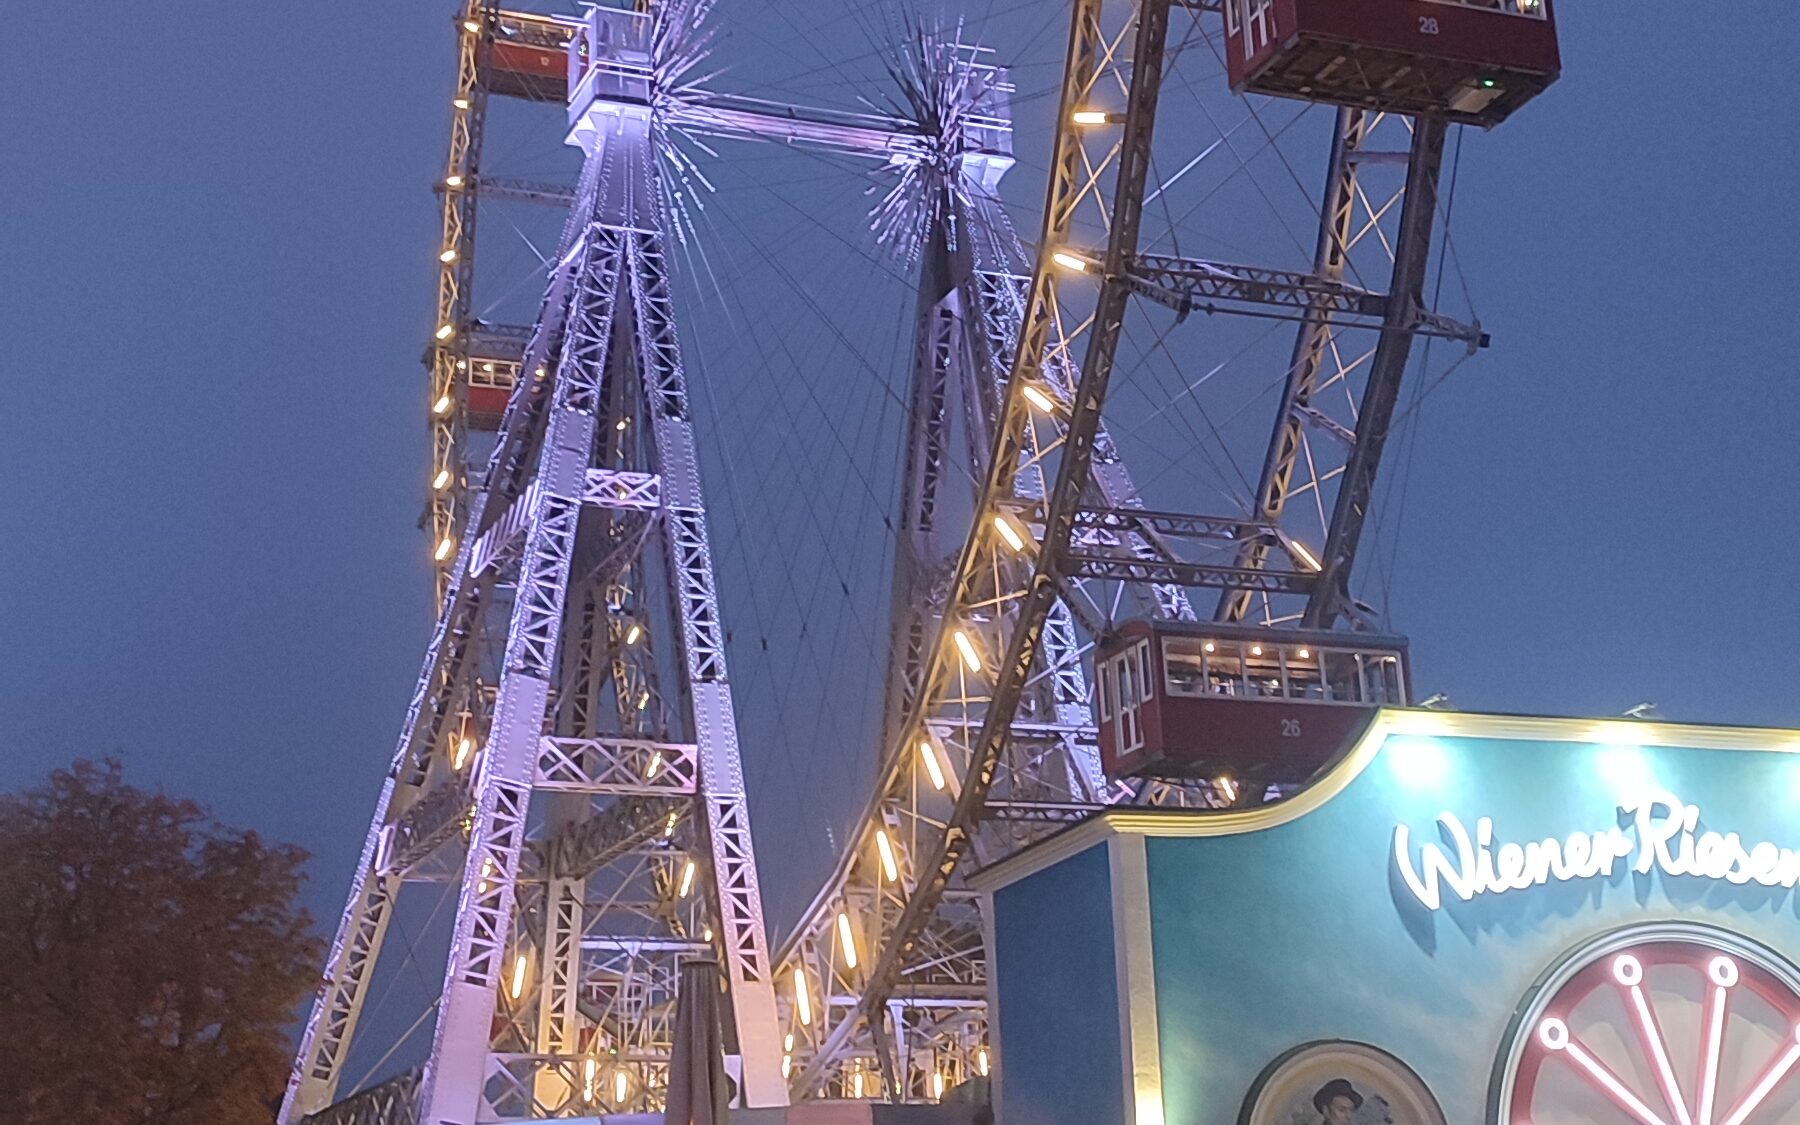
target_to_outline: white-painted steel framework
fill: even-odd
[[[1209,151],[1161,153],[1161,182],[1150,176],[1157,104],[1171,65],[1171,12],[1189,43],[1211,10],[1162,0],[1074,0],[1045,208],[1034,257],[1013,232],[997,190],[1013,159],[1007,75],[953,37],[920,33],[904,85],[913,120],[821,113],[675,88],[703,2],[562,20],[502,11],[471,0],[461,36],[437,335],[431,354],[434,448],[431,532],[443,569],[443,607],[306,1033],[282,1121],[499,1121],[659,1105],[680,957],[721,955],[748,1102],[827,1096],[927,1100],[998,1065],[986,1038],[982,919],[961,875],[1107,803],[1242,803],[1265,795],[1106,781],[1098,767],[1084,658],[1121,613],[1329,629],[1362,621],[1348,581],[1414,337],[1482,343],[1480,329],[1430,312],[1422,298],[1446,127],[1358,110],[1337,113],[1311,266],[1276,268],[1192,257],[1143,214]],[[898,176],[873,213],[878,236],[918,268],[918,303],[893,584],[885,718],[877,786],[833,873],[796,929],[772,955],[765,935],[686,388],[674,328],[661,148],[667,129],[875,156]],[[1132,299],[1180,317],[1237,311],[1296,323],[1268,449],[1250,503],[1222,515],[1147,509],[1101,416]],[[426,1069],[338,1103],[343,1066],[401,882],[448,876],[460,887],[452,949]],[[588,155],[577,189],[480,176],[484,54],[497,28],[516,41],[574,45],[567,86],[572,141]],[[529,332],[471,323],[468,299],[477,195],[572,206],[538,322]],[[460,452],[469,385],[486,364],[513,387],[493,455],[476,471]],[[975,478],[966,496],[949,496],[951,444],[960,441]]]

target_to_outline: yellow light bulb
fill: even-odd
[[[844,960],[846,968],[854,969],[858,966],[857,953],[850,921],[846,912],[839,912],[837,920],[837,924],[839,943]]]
[[[448,340],[454,333],[454,326],[446,323],[440,326],[434,336],[440,341]]]
[[[803,1026],[810,1026],[813,1018],[810,997],[804,967],[796,966],[793,973],[793,979],[797,1013]]]
[[[511,997],[516,1000],[521,996],[523,989],[527,964],[526,954],[520,953],[516,959],[511,984]]]
[[[953,632],[953,640],[968,670],[973,673],[979,673],[982,669],[982,661],[974,643],[965,630],[958,629]]]
[[[443,469],[438,472],[434,478],[432,486],[434,490],[441,490],[450,482],[451,474],[448,469]]]
[[[931,783],[935,790],[942,791],[946,785],[946,778],[938,761],[935,749],[930,739],[921,739],[918,745],[919,753],[924,765]]]
[[[1090,126],[1107,124],[1110,118],[1108,112],[1096,110],[1078,110],[1072,113],[1072,120],[1075,124]]]
[[[1086,260],[1076,255],[1063,251],[1054,251],[1051,257],[1054,263],[1066,269],[1079,273],[1088,271],[1089,264]]]
[[[686,863],[682,873],[678,890],[678,896],[683,897],[687,896],[691,889],[697,869],[696,863],[690,858]]]
[[[1034,385],[1026,385],[1021,392],[1024,398],[1034,407],[1043,413],[1052,414],[1056,413],[1056,402],[1042,389]]]
[[[897,860],[885,830],[878,829],[876,835],[877,848],[884,874],[890,882],[898,882]]]
[[[454,262],[458,256],[457,251],[453,248],[447,248],[440,253],[440,262],[447,264]]]
[[[1019,531],[1005,515],[997,513],[993,518],[993,525],[1001,537],[1014,552],[1023,552],[1026,548],[1026,541]]]
[[[449,537],[445,537],[439,543],[434,553],[435,560],[440,562],[446,560],[450,555],[454,548],[454,541]]]

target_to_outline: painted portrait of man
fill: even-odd
[[[1357,1111],[1363,1106],[1364,1098],[1349,1080],[1339,1077],[1326,1082],[1314,1095],[1311,1102],[1320,1115],[1321,1125],[1354,1125]]]

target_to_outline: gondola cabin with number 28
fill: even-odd
[[[1450,121],[1491,126],[1501,121],[1553,82],[1561,70],[1551,0],[1223,0],[1227,32],[1227,67],[1232,89],[1402,114],[1442,116]]]

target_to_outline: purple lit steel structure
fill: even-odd
[[[983,920],[959,873],[970,859],[993,860],[1107,803],[1230,804],[1214,784],[1109,783],[1100,769],[1084,659],[1122,614],[1327,629],[1364,620],[1348,581],[1413,338],[1433,334],[1476,348],[1482,332],[1427,310],[1422,296],[1446,125],[1363,109],[1338,110],[1311,269],[1276,269],[1197,258],[1142,230],[1144,205],[1197,163],[1153,184],[1149,159],[1172,19],[1218,21],[1205,3],[1173,10],[1167,0],[1075,0],[1041,234],[1033,257],[1012,231],[997,190],[1012,161],[1008,76],[950,34],[918,33],[897,73],[911,119],[813,111],[709,93],[682,79],[699,59],[704,0],[565,18],[510,12],[473,0],[462,20],[437,329],[430,355],[434,449],[430,533],[441,567],[442,609],[296,1063],[281,1121],[475,1123],[654,1109],[664,1084],[680,958],[718,956],[747,1104],[826,1096],[927,1100],[995,1065],[986,1032]],[[672,130],[708,137],[764,139],[874,157],[896,177],[873,213],[876,236],[919,272],[917,314],[893,584],[886,716],[877,786],[831,877],[787,941],[772,951],[764,925],[670,278]],[[1146,509],[1101,416],[1132,298],[1188,314],[1239,311],[1297,325],[1261,477],[1245,509],[1218,516]],[[343,1070],[400,884],[446,878],[461,890],[427,1066],[347,1098]],[[476,200],[485,196],[571,206],[537,324],[511,330],[470,319]],[[485,177],[479,167],[486,97],[567,98],[571,139],[587,156],[577,188]],[[961,439],[974,472],[966,496],[949,495],[949,443]],[[474,466],[463,444],[471,425],[498,429],[493,455]]]

